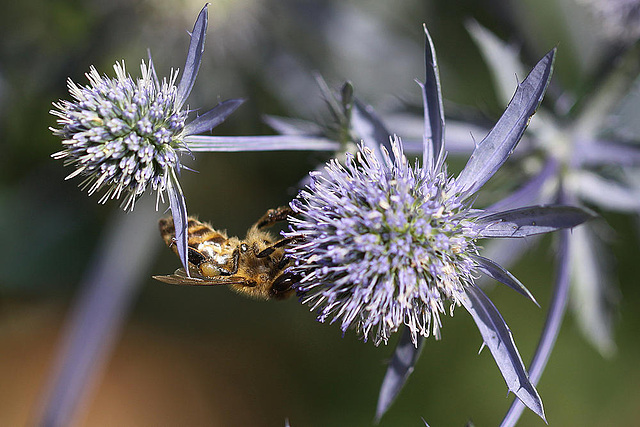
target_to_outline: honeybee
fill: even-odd
[[[278,240],[270,233],[264,229],[294,213],[288,206],[268,210],[257,222],[250,227],[245,238],[228,237],[225,231],[215,230],[210,224],[202,222],[192,217],[188,217],[188,257],[190,278],[181,267],[171,275],[152,277],[168,284],[209,286],[216,285],[227,285],[236,292],[252,298],[267,300],[274,299],[279,300],[287,298],[293,294],[292,285],[298,278],[285,270],[291,264],[284,252],[284,246],[292,240],[288,238]],[[160,232],[166,244],[177,254],[173,218],[160,218],[159,225]]]

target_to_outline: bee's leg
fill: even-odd
[[[227,269],[220,266],[218,266],[221,275],[230,276],[235,274],[238,272],[239,258],[239,249],[235,249],[232,255],[231,268]]]
[[[279,270],[284,270],[291,262],[291,261],[288,257],[284,256],[279,262],[277,268]]]
[[[201,253],[195,249],[191,247],[188,247],[188,262],[196,266],[200,265],[200,264],[206,260],[206,257]]]
[[[230,276],[236,274],[238,270],[239,256],[239,251],[236,249],[233,253],[229,269],[219,265],[211,263],[207,257],[193,247],[188,247],[188,262],[198,267],[198,272],[208,277],[220,275],[225,276]],[[207,268],[206,275],[204,270],[202,269]]]
[[[260,252],[256,254],[256,258],[261,258],[266,257],[270,255],[277,249],[284,246],[293,241],[297,239],[294,237],[287,237],[289,238],[284,238],[276,242],[270,246],[264,249]]]
[[[272,297],[279,300],[285,299],[292,295],[293,291],[292,286],[300,280],[300,276],[287,273],[283,273],[275,279],[272,286],[269,291]]]
[[[277,222],[284,221],[289,215],[293,215],[294,211],[288,206],[282,206],[274,209],[270,209],[255,223],[254,227],[260,229],[271,226]]]
[[[233,253],[232,258],[232,270],[231,268],[230,272],[232,275],[237,273],[238,272],[239,258],[239,250],[236,248]]]
[[[206,263],[206,257],[196,249],[192,247],[188,247],[188,252],[187,252],[189,267],[189,271],[194,274],[202,274],[203,272],[201,266]]]

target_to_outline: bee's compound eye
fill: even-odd
[[[207,262],[208,263],[204,263],[200,264],[199,268],[203,276],[208,277],[212,277],[219,276],[220,272],[218,268],[211,263]]]
[[[241,253],[242,252],[246,252],[249,248],[247,244],[243,243],[240,246]]]

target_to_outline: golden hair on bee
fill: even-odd
[[[189,276],[183,269],[177,269],[173,275],[152,276],[156,279],[170,284],[206,286],[227,285],[236,292],[252,298],[268,300],[273,299],[279,300],[287,298],[293,294],[292,285],[299,278],[287,272],[290,261],[285,257],[284,248],[291,239],[277,239],[264,229],[284,220],[293,213],[288,206],[268,210],[257,222],[250,227],[244,239],[236,237],[228,237],[225,231],[216,230],[209,224],[192,217],[187,218]],[[159,224],[160,233],[166,244],[177,254],[174,223],[171,217],[160,219]]]

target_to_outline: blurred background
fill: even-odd
[[[66,78],[86,85],[84,74],[91,65],[111,76],[113,62],[124,59],[134,77],[149,48],[160,76],[184,64],[189,30],[204,3],[192,0],[102,1],[58,0],[4,3],[0,24],[0,345],[0,426],[32,425],[38,420],[60,349],[64,325],[113,222],[125,216],[114,201],[102,206],[77,188],[79,180],[63,181],[71,171],[49,157],[61,144],[47,128],[56,122],[48,112],[54,100],[67,99]],[[471,18],[522,49],[522,59],[531,66],[551,48],[559,46],[553,82],[580,97],[610,54],[625,43],[594,0],[459,1],[453,2],[398,0],[393,2],[286,0],[217,0],[210,5],[206,49],[196,85],[188,101],[191,107],[209,109],[224,99],[244,97],[248,101],[213,133],[217,135],[248,135],[273,133],[261,120],[264,113],[320,120],[327,110],[312,73],[320,72],[333,89],[350,79],[359,98],[383,111],[421,102],[415,79],[424,76],[423,22],[427,24],[438,52],[446,111],[494,122],[503,109],[492,88],[491,76],[464,25]],[[223,288],[172,287],[152,280],[151,274],[169,274],[179,262],[158,236],[151,239],[138,279],[129,291],[117,325],[101,358],[103,366],[84,393],[76,423],[81,426],[187,425],[192,426],[283,426],[287,417],[293,427],[371,425],[380,385],[396,339],[381,347],[359,341],[351,331],[342,337],[338,326],[316,323],[315,316],[293,299],[285,302],[261,302],[245,299]],[[569,312],[539,388],[550,424],[568,426],[636,425],[640,415],[640,309],[638,225],[635,217],[603,213],[614,230],[610,242],[621,296],[615,334],[618,352],[606,359],[584,340]],[[413,376],[380,426],[421,426],[421,416],[430,426],[498,425],[512,400],[488,350],[476,355],[482,341],[472,320],[462,308],[455,317],[444,319],[443,340],[428,339]],[[297,183],[328,156],[309,152],[271,152],[263,153],[200,153],[181,178],[189,211],[234,235],[240,235],[269,208],[286,204],[295,195]],[[537,297],[542,310],[505,288],[493,288],[490,295],[510,327],[526,364],[531,358],[543,323],[554,275],[551,235],[510,269]],[[148,203],[139,206],[152,228],[160,215]],[[525,411],[519,426],[544,426],[534,414]],[[465,163],[453,159],[454,170]]]

